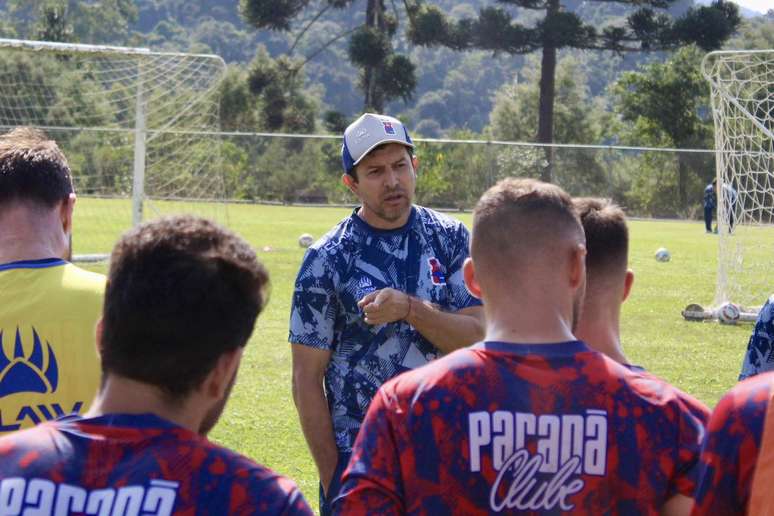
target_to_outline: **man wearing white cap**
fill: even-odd
[[[460,222],[413,203],[417,162],[409,134],[399,119],[367,113],[346,128],[342,148],[343,182],[358,198],[362,204],[308,250],[297,277],[291,312],[289,339],[293,356],[293,394],[303,430],[319,472],[321,514],[329,514],[329,503],[337,494],[341,475],[371,399],[381,384],[402,372],[421,366],[443,353],[472,344],[483,337],[483,312],[479,301],[470,295],[464,284],[462,266],[469,253],[469,232]]]

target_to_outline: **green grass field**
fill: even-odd
[[[692,394],[712,407],[723,393],[735,383],[751,326],[724,326],[714,323],[690,323],[683,320],[679,311],[689,302],[709,303],[713,299],[716,269],[717,235],[706,235],[700,222],[631,221],[631,266],[636,276],[633,292],[625,306],[622,322],[622,335],[625,351],[630,359]],[[349,213],[349,209],[266,206],[258,205],[230,205],[227,217],[230,226],[252,244],[271,273],[272,287],[270,304],[260,318],[244,359],[237,384],[223,418],[212,434],[213,439],[295,479],[311,503],[317,504],[317,475],[298,424],[291,396],[290,352],[287,340],[289,308],[294,279],[303,254],[297,243],[299,234],[306,233],[319,237]],[[120,221],[128,221],[128,206],[116,202],[80,199],[76,211],[75,231],[76,253],[106,251],[121,231]],[[663,246],[672,252],[672,262],[660,263],[653,258],[654,250]],[[458,214],[463,223],[470,224],[470,214]],[[88,268],[104,272],[105,265],[95,265]],[[173,210],[171,206],[158,211]]]

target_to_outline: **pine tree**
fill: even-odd
[[[570,48],[622,52],[670,50],[692,43],[707,51],[717,49],[734,33],[740,22],[737,5],[723,0],[715,0],[711,5],[692,8],[679,18],[671,17],[667,10],[677,0],[587,0],[637,7],[626,19],[625,24],[600,27],[584,22],[579,15],[566,9],[560,0],[498,0],[496,2],[543,14],[534,26],[527,26],[515,20],[510,12],[501,7],[488,6],[481,9],[477,19],[450,20],[436,5],[416,4],[411,9],[409,37],[416,44],[427,46],[444,46],[458,51],[480,49],[511,54],[525,54],[541,50],[541,68],[538,127],[535,140],[539,143],[548,144],[553,143],[555,82],[558,49]],[[550,146],[545,148],[547,165],[541,172],[541,178],[550,181],[552,176],[553,151]]]

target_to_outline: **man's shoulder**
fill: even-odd
[[[438,389],[446,390],[450,386],[460,383],[470,383],[472,374],[482,370],[483,363],[480,356],[471,348],[463,348],[416,368],[406,371],[384,383],[381,389],[391,396],[397,396],[403,399],[418,399],[424,396],[431,395]]]
[[[640,367],[628,368],[635,375],[632,384],[636,392],[651,402],[661,404],[676,403],[680,412],[688,412],[698,419],[705,425],[709,418],[711,411],[705,404],[690,394],[682,390],[670,383],[666,380]]]
[[[733,417],[742,421],[751,421],[761,419],[765,416],[772,396],[772,387],[774,387],[774,372],[767,372],[749,378],[738,383],[721,398],[713,414],[713,419]]]
[[[457,219],[435,210],[423,206],[415,205],[417,216],[417,220],[423,227],[446,231],[467,231],[463,223]]]
[[[361,236],[357,230],[357,226],[354,222],[352,214],[340,221],[317,240],[309,247],[309,252],[317,256],[335,255],[349,249],[352,245],[360,240]]]
[[[284,507],[288,510],[305,509],[307,505],[294,481],[234,451],[205,440],[208,444],[210,456],[210,465],[208,469],[210,474],[221,475],[227,477],[226,481],[232,485],[231,493],[239,492],[243,498],[242,504],[246,507],[261,505],[271,512],[270,508]],[[231,509],[239,512],[239,507],[233,506],[237,501],[233,500]]]
[[[212,462],[222,462],[224,466],[223,472],[230,471],[235,478],[243,479],[247,482],[252,483],[266,483],[267,487],[278,483],[283,477],[269,468],[233,450],[216,444],[206,439],[202,438],[203,445],[207,450]]]
[[[48,421],[36,426],[4,435],[0,434],[0,478],[17,473],[26,469],[25,458],[35,457],[36,459],[43,458],[50,452],[56,451],[53,443],[58,441],[56,436],[60,423],[56,421]]]
[[[105,275],[87,270],[68,262],[64,267],[64,286],[70,289],[74,289],[89,292],[93,292],[101,295],[104,294],[106,279]]]

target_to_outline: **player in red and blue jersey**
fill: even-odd
[[[193,217],[176,217],[145,224],[124,235],[112,253],[102,321],[97,330],[103,375],[100,393],[85,417],[74,415],[0,438],[0,515],[41,514],[181,515],[186,514],[312,514],[294,483],[236,453],[211,443],[204,437],[216,423],[229,397],[243,352],[265,300],[268,275],[250,247],[239,237],[211,222]]]
[[[378,392],[367,413],[334,506],[338,514],[486,514],[491,513],[552,514],[571,512],[582,514],[685,514],[685,507],[673,504],[692,493],[702,425],[683,405],[671,387],[654,378],[630,370],[574,338],[573,333],[586,286],[584,232],[568,195],[558,187],[533,180],[507,179],[483,195],[474,212],[471,257],[463,267],[467,287],[483,301],[487,328],[486,340],[389,381]]]
[[[582,223],[586,240],[586,289],[581,314],[574,335],[585,342],[593,349],[603,353],[631,370],[650,375],[642,366],[632,364],[624,354],[620,336],[620,320],[622,304],[629,297],[634,281],[634,273],[628,266],[629,234],[624,210],[609,199],[595,198],[575,198],[573,202]],[[706,426],[710,413],[709,409],[700,401],[676,388],[664,386],[674,390],[674,395],[682,400],[684,407]],[[695,443],[690,443],[692,453],[695,453]],[[690,500],[685,499],[683,503],[690,504]]]
[[[718,516],[752,514],[772,514],[763,510],[766,501],[772,508],[772,486],[774,482],[774,411],[770,410],[774,393],[774,371],[754,376],[739,383],[720,400],[712,413],[702,448],[700,472],[700,478],[696,492],[696,503],[693,514]]]

